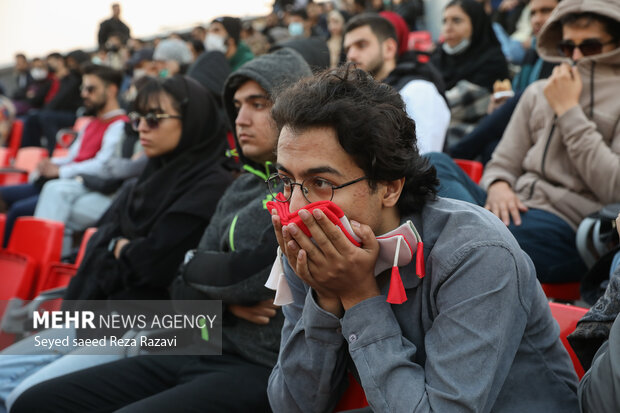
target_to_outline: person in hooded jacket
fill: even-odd
[[[444,154],[431,154],[442,184],[440,195],[466,200],[486,206],[506,224],[534,262],[540,282],[562,283],[580,280],[587,270],[576,249],[575,232],[580,222],[588,215],[601,209],[604,205],[620,201],[620,107],[616,98],[620,91],[617,74],[620,69],[620,4],[597,0],[562,0],[543,28],[538,39],[538,53],[544,60],[560,63],[547,80],[539,80],[528,87],[521,98],[502,138],[486,168],[479,187],[466,177]]]
[[[310,68],[301,56],[292,49],[285,48],[254,59],[231,74],[224,86],[224,105],[235,132],[238,155],[246,171],[235,180],[218,203],[216,211],[197,248],[188,252],[172,289],[173,298],[179,300],[222,300],[224,306],[222,338],[222,356],[139,356],[87,369],[37,385],[21,395],[12,406],[11,412],[34,411],[44,408],[49,411],[112,410],[127,406],[122,410],[158,412],[206,409],[211,412],[270,412],[266,393],[268,377],[277,360],[283,316],[272,303],[273,292],[264,287],[276,254],[277,243],[265,202],[272,199],[265,181],[273,170],[278,133],[270,112],[274,93],[277,88],[311,74]],[[197,333],[195,345],[205,344]],[[62,398],[58,394],[71,395]]]
[[[131,121],[140,134],[140,142],[149,161],[140,177],[126,183],[116,199],[98,222],[98,230],[90,239],[82,262],[65,293],[64,300],[165,300],[170,298],[169,288],[186,251],[196,246],[215,211],[217,202],[232,181],[232,175],[222,167],[226,142],[223,124],[220,120],[215,102],[211,95],[195,81],[182,75],[163,80],[150,79],[140,90],[136,99],[136,112]],[[113,355],[108,356],[64,355],[56,351],[29,355],[35,348],[28,338],[6,349],[0,359],[0,397],[5,400],[9,408],[17,396],[32,385],[66,373],[120,358]],[[53,328],[40,334],[58,334]]]

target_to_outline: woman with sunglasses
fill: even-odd
[[[498,145],[486,167],[479,187],[467,178],[461,179],[458,166],[435,162],[442,185],[438,195],[474,202],[489,209],[507,225],[523,249],[532,258],[539,280],[544,283],[580,282],[587,269],[577,250],[575,241],[576,231],[581,221],[590,214],[600,210],[606,204],[620,202],[620,81],[620,3],[601,0],[562,0],[538,36],[538,52],[547,61],[559,63],[548,79],[535,82],[525,90]]]
[[[89,241],[83,261],[64,294],[65,300],[165,300],[170,298],[168,289],[187,250],[195,248],[212,216],[219,199],[232,181],[232,175],[223,166],[226,139],[225,128],[214,99],[199,83],[187,77],[176,76],[162,81],[151,79],[139,91],[135,102],[136,112],[132,116],[133,124],[138,130],[144,152],[149,159],[142,175],[138,178],[125,184],[124,188],[100,220],[97,231]],[[49,354],[0,357],[0,372],[10,377],[0,381],[4,392],[10,383],[14,389],[8,398],[9,402],[34,384],[67,373],[121,358],[115,355],[98,356],[59,354]],[[11,347],[34,348],[26,343],[18,343]],[[11,354],[30,354],[18,351]]]

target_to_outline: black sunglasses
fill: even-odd
[[[182,119],[182,117],[178,115],[162,114],[158,114],[150,112],[145,115],[141,114],[137,112],[131,112],[128,116],[130,120],[133,129],[138,131],[140,120],[144,118],[149,129],[154,129],[158,128],[160,120],[167,119],[173,118],[176,119]]]
[[[578,48],[583,56],[590,56],[602,53],[603,46],[614,43],[616,42],[613,40],[607,42],[603,42],[598,39],[586,39],[577,46],[572,40],[564,40],[559,43],[558,48],[559,52],[563,55],[567,57],[572,57],[574,52],[575,48]]]

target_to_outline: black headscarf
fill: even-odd
[[[137,180],[127,184],[100,220],[97,233],[91,238],[82,264],[69,286],[65,299],[106,299],[124,289],[123,298],[163,298],[152,291],[163,291],[172,279],[185,251],[194,248],[214,212],[218,200],[232,180],[229,173],[222,168],[226,141],[224,125],[213,97],[198,82],[181,75],[165,80],[160,87],[180,103],[182,122],[182,133],[177,147],[166,154],[149,159],[144,171]],[[123,250],[121,258],[117,260],[107,248],[110,241],[116,237],[128,238],[130,242]],[[137,103],[144,99],[143,92],[149,89],[148,83],[138,92]],[[157,234],[151,234],[154,227],[158,228]],[[187,236],[184,232],[191,231],[191,236]],[[148,236],[149,243],[143,243]]]
[[[447,90],[454,87],[458,81],[465,80],[491,90],[495,80],[508,78],[509,74],[506,60],[501,50],[501,46],[494,33],[491,20],[480,3],[474,0],[453,0],[445,7],[459,6],[469,17],[472,24],[472,34],[469,47],[462,52],[454,55],[446,54],[440,44],[431,57],[431,62],[442,73]]]

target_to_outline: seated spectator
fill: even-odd
[[[480,121],[474,130],[469,134],[461,139],[447,151],[453,158],[470,159],[479,159],[484,165],[489,161],[492,153],[502,136],[523,91],[530,84],[537,80],[548,78],[556,64],[551,62],[547,62],[538,56],[536,49],[536,37],[533,37],[531,48],[527,51],[520,71],[513,80],[512,88],[516,95],[511,98],[491,96],[491,113]],[[532,31],[535,36],[539,34],[541,29],[557,5],[560,0],[531,0],[529,5],[531,19]]]
[[[192,62],[193,58],[191,51],[185,42],[179,39],[169,38],[161,41],[154,49],[153,58],[157,65],[160,77],[164,78],[171,77],[177,74],[182,74],[186,73],[187,69]]]
[[[205,38],[205,47],[206,51],[219,51],[225,54],[233,72],[246,62],[251,60],[254,56],[246,44],[240,39],[242,24],[239,18],[225,16],[214,19],[209,26],[207,34]]]
[[[144,151],[149,160],[140,178],[127,184],[98,223],[98,230],[89,241],[83,261],[68,287],[63,299],[76,300],[168,299],[170,285],[186,251],[195,247],[214,213],[217,202],[232,181],[232,175],[222,168],[225,140],[224,129],[213,99],[197,82],[180,75],[164,80],[151,79],[140,90],[135,104],[139,115],[138,130]],[[76,354],[46,354],[0,357],[0,396],[11,405],[13,400],[27,388],[37,383],[63,374],[123,357],[114,355],[104,357],[81,354],[79,348]],[[21,354],[14,348],[32,348],[32,342],[17,342],[5,350],[5,354]],[[40,334],[56,334],[48,330]]]
[[[353,17],[345,28],[344,47],[348,61],[356,63],[358,67],[368,72],[377,80],[391,85],[398,91],[405,102],[407,113],[416,123],[418,149],[423,153],[443,150],[444,142],[450,118],[450,111],[442,94],[444,90],[441,78],[434,68],[418,61],[415,52],[406,53],[399,57],[398,53],[399,47],[394,26],[385,18],[377,14],[369,13]]]
[[[254,56],[259,56],[268,53],[271,46],[266,36],[262,33],[254,28],[253,22],[249,21],[243,23],[242,28],[240,35],[240,39],[249,47],[251,51]]]
[[[620,405],[620,394],[617,390],[620,385],[620,362],[618,358],[620,351],[620,266],[616,266],[613,270],[604,294],[577,324],[577,328],[568,338],[583,367],[587,370],[579,384],[578,395],[582,413],[615,413]],[[620,232],[620,215],[616,220],[616,229]]]
[[[479,187],[466,177],[444,154],[432,154],[433,162],[438,169],[441,182],[440,195],[469,201],[487,207],[507,225],[522,247],[532,258],[541,282],[558,283],[579,281],[587,271],[575,246],[575,231],[582,220],[606,204],[620,202],[620,180],[615,179],[620,172],[620,130],[618,126],[620,111],[615,95],[619,89],[615,70],[620,64],[620,21],[620,4],[602,6],[596,2],[583,2],[576,0],[562,0],[540,34],[538,48],[540,55],[546,60],[560,63],[548,79],[535,82],[526,89],[491,160],[487,165]]]
[[[17,116],[23,116],[28,114],[32,110],[41,108],[53,98],[58,89],[58,82],[52,73],[48,71],[47,63],[39,58],[34,58],[31,63],[30,75],[31,80],[27,86],[23,91],[23,95],[15,93],[16,97],[13,102],[17,109]],[[55,86],[52,91],[53,84]]]
[[[80,93],[81,73],[70,69],[66,64],[66,59],[58,53],[52,53],[47,58],[48,64],[58,80],[58,88],[53,97],[41,110],[28,115],[24,121],[24,129],[21,143],[21,147],[34,146],[43,146],[42,137],[46,140],[46,146],[51,156],[56,145],[56,133],[62,128],[73,126],[76,119],[76,111],[82,103]]]
[[[507,64],[499,43],[492,29],[490,19],[485,12],[482,5],[474,0],[452,0],[444,8],[442,32],[444,40],[431,56],[431,62],[441,73],[446,86],[446,94],[452,115],[451,136],[456,139],[463,136],[470,131],[478,120],[486,114],[490,93],[493,89],[493,83],[498,79],[502,80],[509,77]]]
[[[289,35],[293,38],[302,37],[306,38],[313,37],[321,37],[325,40],[326,36],[319,27],[314,26],[309,18],[308,14],[305,9],[299,8],[291,11],[288,15],[288,25]]]
[[[277,358],[283,316],[272,303],[273,292],[263,286],[269,274],[277,246],[266,204],[272,198],[264,182],[273,169],[278,132],[270,116],[272,93],[279,87],[310,74],[310,69],[299,54],[286,48],[248,62],[228,78],[224,90],[224,102],[235,133],[238,150],[246,171],[224,193],[197,249],[187,254],[178,279],[172,286],[173,299],[222,300],[225,305],[223,328],[223,356],[140,356],[81,371],[43,383],[22,394],[12,406],[12,412],[36,410],[43,407],[51,411],[91,410],[95,409],[112,410],[125,406],[153,411],[178,411],[180,401],[185,410],[202,410],[206,405],[209,412],[270,412],[266,392],[268,376]],[[53,394],[59,386],[72,397],[62,400]],[[133,388],[136,379],[141,382],[142,391]],[[109,380],[120,385],[116,387],[105,385]],[[129,388],[136,391],[122,391]]]
[[[14,74],[15,78],[16,89],[12,98],[15,99],[22,99],[25,95],[26,89],[29,84],[32,80],[30,73],[30,66],[28,61],[26,57],[23,53],[19,53],[15,55]]]
[[[275,303],[283,304],[284,322],[279,358],[269,380],[268,395],[273,410],[283,412],[332,411],[347,385],[347,367],[358,377],[372,411],[503,412],[578,412],[576,394],[577,378],[544,294],[537,281],[532,263],[505,227],[486,210],[464,202],[434,197],[437,181],[434,170],[416,150],[414,122],[405,114],[404,102],[394,90],[383,86],[358,69],[342,68],[296,84],[279,95],[271,112],[280,130],[277,154],[278,175],[271,179],[283,182],[282,211],[297,212],[312,238],[294,224],[282,225],[282,218],[275,208],[272,217],[280,249],[285,257]],[[307,211],[309,203],[330,199],[342,209],[362,247],[356,247],[321,210]],[[385,252],[376,238],[384,234],[405,245],[406,258],[401,261],[397,246]]]
[[[8,211],[4,242],[7,245],[15,218],[21,216],[29,216],[33,215],[40,191],[44,183],[49,180],[58,178],[67,179],[72,179],[81,174],[99,174],[103,165],[112,155],[116,146],[122,137],[123,125],[127,118],[119,106],[117,96],[122,75],[117,71],[103,66],[92,65],[84,69],[82,95],[85,107],[96,117],[84,127],[70,148],[67,156],[62,158],[45,159],[38,164],[37,169],[39,176],[36,182],[21,185],[0,187],[0,203],[4,202]]]

